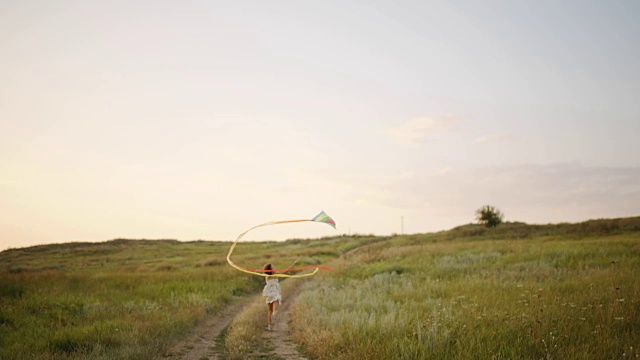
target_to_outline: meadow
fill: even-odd
[[[292,337],[310,359],[574,359],[639,358],[640,354],[640,283],[636,280],[640,262],[640,218],[597,220],[578,224],[536,225],[509,223],[490,229],[473,224],[438,233],[388,236],[342,236],[320,239],[295,239],[282,242],[241,242],[234,253],[234,261],[250,267],[262,267],[267,260],[282,269],[298,256],[303,264],[322,264],[334,268],[302,281],[283,280],[283,292],[300,291],[290,313]],[[225,263],[229,242],[181,242],[170,240],[119,240],[100,243],[77,243],[41,246],[0,252],[0,359],[157,359],[205,319],[238,299],[259,295],[265,280],[238,272]],[[246,359],[261,343],[266,311],[260,298],[241,311],[225,333],[226,359]]]
[[[571,224],[533,226],[522,224],[505,224],[493,230],[473,224],[437,234],[398,236],[356,250],[332,263],[335,270],[321,275],[305,284],[294,306],[291,325],[293,337],[313,359],[617,359],[640,357],[640,283],[637,278],[640,267],[640,217]]]
[[[263,284],[262,278],[242,274],[228,266],[225,259],[230,242],[194,242],[184,243],[172,240],[131,240],[119,239],[102,243],[72,243],[8,250],[0,253],[0,359],[151,359],[160,357],[167,349],[210,315],[240,298],[259,293]],[[338,254],[334,247],[308,246],[309,240],[293,240],[286,243],[280,242],[240,243],[234,253],[234,260],[247,266],[262,267],[267,260],[278,264],[280,254],[287,254],[285,261],[291,261],[300,255],[302,263],[319,263]],[[351,242],[343,242],[341,246],[352,246]]]
[[[0,278],[0,359],[138,358],[148,358],[162,351],[167,342],[192,327],[205,315],[221,308],[238,296],[254,291],[258,287],[248,279],[238,277],[223,266],[224,262],[218,259],[223,256],[226,245],[213,243],[182,244],[172,241],[139,241],[118,240],[99,244],[72,244],[52,245],[6,251],[0,254],[1,269]]]

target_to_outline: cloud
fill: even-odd
[[[481,144],[492,143],[510,140],[514,138],[514,136],[510,134],[506,133],[495,133],[497,134],[492,134],[488,135],[475,139],[473,143],[476,144]]]
[[[420,117],[407,120],[403,123],[396,126],[386,128],[384,132],[393,139],[396,143],[404,145],[417,145],[426,141],[429,135],[450,131],[454,129],[456,125],[454,118],[442,118]]]

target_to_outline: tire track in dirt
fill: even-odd
[[[260,297],[250,297],[245,299],[238,300],[207,320],[202,325],[198,326],[188,338],[178,343],[165,353],[163,360],[221,360],[224,356],[219,348],[223,345],[217,343],[222,339],[221,334],[231,323],[236,316],[242,312],[243,308],[253,301],[265,301]],[[289,315],[290,307],[300,292],[300,285],[287,295],[286,301],[279,306],[276,320],[272,331],[265,331],[261,338],[266,344],[262,349],[247,355],[247,359],[309,360],[297,350],[291,338],[291,333],[289,327]]]
[[[202,324],[196,328],[191,336],[175,345],[165,354],[164,359],[171,360],[201,360],[203,359],[216,360],[220,357],[216,346],[222,332],[231,322],[235,317],[254,297],[248,297],[250,298],[240,299],[228,306],[224,308],[217,314],[211,317]]]

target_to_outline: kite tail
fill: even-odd
[[[239,235],[232,244],[227,255],[227,261],[229,265],[238,270],[247,273],[267,277],[265,276],[283,277],[298,278],[311,276],[316,274],[320,269],[325,270],[331,270],[330,268],[318,265],[312,264],[285,270],[270,270],[268,275],[265,270],[251,269],[241,267],[235,264],[231,259],[231,255],[239,240],[250,231],[260,227],[278,224],[315,221],[327,223],[335,228],[335,222],[327,215],[323,212],[322,212],[311,220],[307,219],[294,220],[274,221],[254,226]],[[312,272],[304,274],[289,275],[288,272],[301,271],[306,270],[311,268],[315,269]]]

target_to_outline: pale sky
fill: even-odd
[[[382,235],[438,231],[473,222],[475,209],[487,204],[500,208],[509,222],[552,223],[640,215],[640,1],[189,1],[0,1],[0,250],[37,244],[122,238],[231,240],[246,229],[266,221],[311,218],[323,209],[337,221],[338,232],[323,224],[291,224],[255,230],[247,239],[280,239],[353,233]]]

